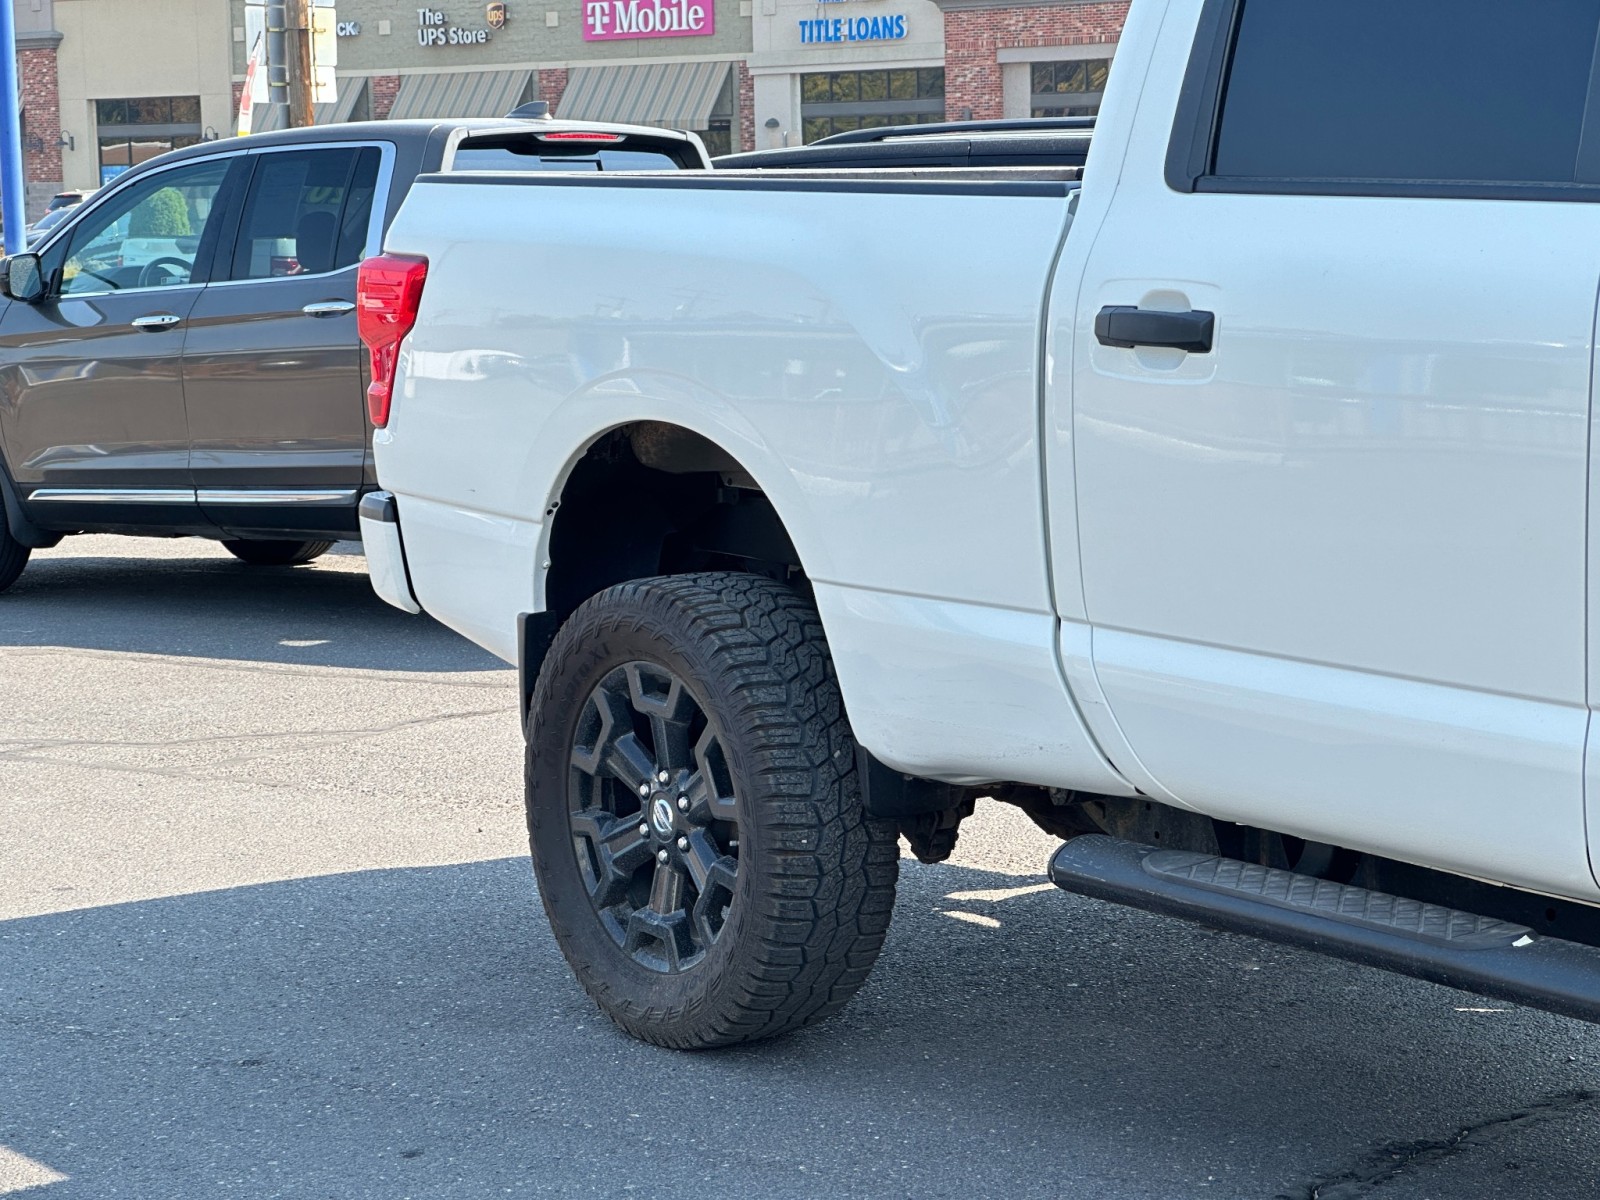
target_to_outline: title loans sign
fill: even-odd
[[[588,42],[644,38],[695,36],[709,36],[715,33],[715,0],[584,0],[583,38]]]
[[[805,19],[798,21],[801,44],[816,44],[846,42],[872,42],[904,39],[907,34],[906,18],[902,13],[887,16]]]

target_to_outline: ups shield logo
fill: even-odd
[[[502,2],[493,2],[486,5],[486,18],[489,28],[498,30],[505,26],[507,19],[507,5]]]

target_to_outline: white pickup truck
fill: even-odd
[[[1600,826],[1600,592],[1600,443],[1592,438],[1600,251],[1600,4],[1564,2],[1509,22],[1486,0],[1450,6],[1377,0],[1134,0],[1083,176],[1067,170],[437,176],[418,182],[364,277],[362,312],[387,421],[375,437],[381,491],[362,506],[375,585],[520,665],[526,705],[528,823],[542,899],[572,969],[627,1031],[667,1046],[702,1047],[776,1034],[835,1012],[866,977],[890,922],[900,833],[925,860],[947,854],[976,796],[1006,800],[1067,840],[1050,867],[1062,887],[1600,1020],[1600,897],[1588,829]]]

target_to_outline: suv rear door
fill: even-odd
[[[354,313],[357,265],[380,241],[383,204],[374,205],[374,195],[386,190],[394,151],[388,144],[351,142],[274,148],[249,154],[250,172],[236,229],[223,246],[214,280],[193,308],[182,361],[190,440],[190,469],[201,507],[212,520],[228,531],[349,532],[368,448],[362,357]]]

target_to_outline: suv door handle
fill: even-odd
[[[1176,349],[1195,354],[1209,354],[1213,347],[1215,314],[1207,311],[1169,312],[1141,309],[1129,306],[1106,306],[1100,311],[1095,322],[1095,335],[1100,344],[1115,348],[1155,347]]]
[[[356,306],[354,302],[343,300],[329,300],[305,305],[302,310],[304,314],[315,317],[326,317],[346,314],[354,310]]]
[[[131,324],[134,328],[148,332],[156,332],[170,328],[180,323],[182,318],[176,315],[168,313],[157,313],[134,318]]]

